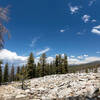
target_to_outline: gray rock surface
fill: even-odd
[[[26,80],[25,83],[28,87],[28,89],[24,90],[22,90],[19,88],[21,84],[20,82],[13,82],[13,83],[8,85],[4,85],[0,86],[0,100],[41,100],[39,99],[46,100],[100,100],[100,73],[77,73],[75,74],[71,74],[55,75],[47,76],[39,78],[32,79],[30,80]],[[62,99],[59,99],[60,98]]]

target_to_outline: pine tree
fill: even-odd
[[[59,53],[58,60],[58,74],[62,74],[62,58],[60,54]]]
[[[54,68],[52,61],[49,65],[49,69],[50,73],[49,71],[50,75],[51,75],[55,73],[54,71],[56,70],[54,70],[55,66]]]
[[[51,63],[52,68],[51,66],[52,70],[51,69],[52,73],[52,74],[56,74],[56,71],[55,60]]]
[[[58,74],[58,70],[59,64],[59,57],[60,56],[56,55],[55,61],[56,73],[57,74]]]
[[[9,76],[8,71],[9,73],[8,68],[8,63],[5,64],[4,73],[4,82],[8,82]]]
[[[94,68],[94,73],[97,73],[98,71],[98,69],[96,65]]]
[[[0,61],[0,86],[2,82],[2,66],[1,68],[2,61]]]
[[[15,79],[15,74],[14,69],[14,65],[12,65],[10,76],[10,81],[14,81]]]
[[[66,73],[68,73],[68,66],[67,55],[65,53],[64,56],[63,65],[64,63],[63,68],[64,66],[63,71],[64,75]]]
[[[50,75],[50,68],[49,64],[46,64],[45,71],[45,75]]]
[[[42,74],[41,72],[42,76],[42,77],[46,75],[46,70],[45,72],[46,66],[46,55],[47,54],[43,53],[40,58],[40,62],[42,70]]]
[[[27,72],[29,80],[30,79],[35,77],[35,69],[34,58],[33,53],[31,53],[28,59],[27,68]]]
[[[20,81],[19,80],[18,74],[20,74],[20,67],[18,65],[16,73],[16,81]]]
[[[87,69],[86,67],[85,72],[88,73],[88,68]]]
[[[17,74],[16,74],[19,79],[21,82],[22,83],[21,88],[24,89],[25,89],[26,85],[24,83],[25,79],[27,79],[27,75],[28,75],[26,70],[27,70],[25,66],[23,65],[21,68],[20,72]]]
[[[41,77],[42,75],[42,69],[40,63],[38,62],[36,69],[36,77]]]

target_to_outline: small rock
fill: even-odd
[[[17,95],[16,98],[17,99],[21,98],[25,98],[26,96],[27,95],[19,94],[21,95]]]

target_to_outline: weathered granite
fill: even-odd
[[[56,75],[47,76],[39,78],[37,78],[25,81],[25,83],[28,87],[28,89],[24,90],[22,90],[19,88],[21,84],[20,82],[12,82],[12,83],[8,85],[4,85],[0,86],[0,100],[100,100],[100,73],[79,73],[73,74],[74,73],[70,74]]]

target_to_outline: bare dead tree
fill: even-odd
[[[1,50],[4,46],[4,35],[7,34],[8,34],[8,38],[9,36],[9,34],[7,29],[4,25],[4,22],[7,22],[9,20],[8,13],[8,9],[9,7],[4,8],[0,7],[0,48]]]

